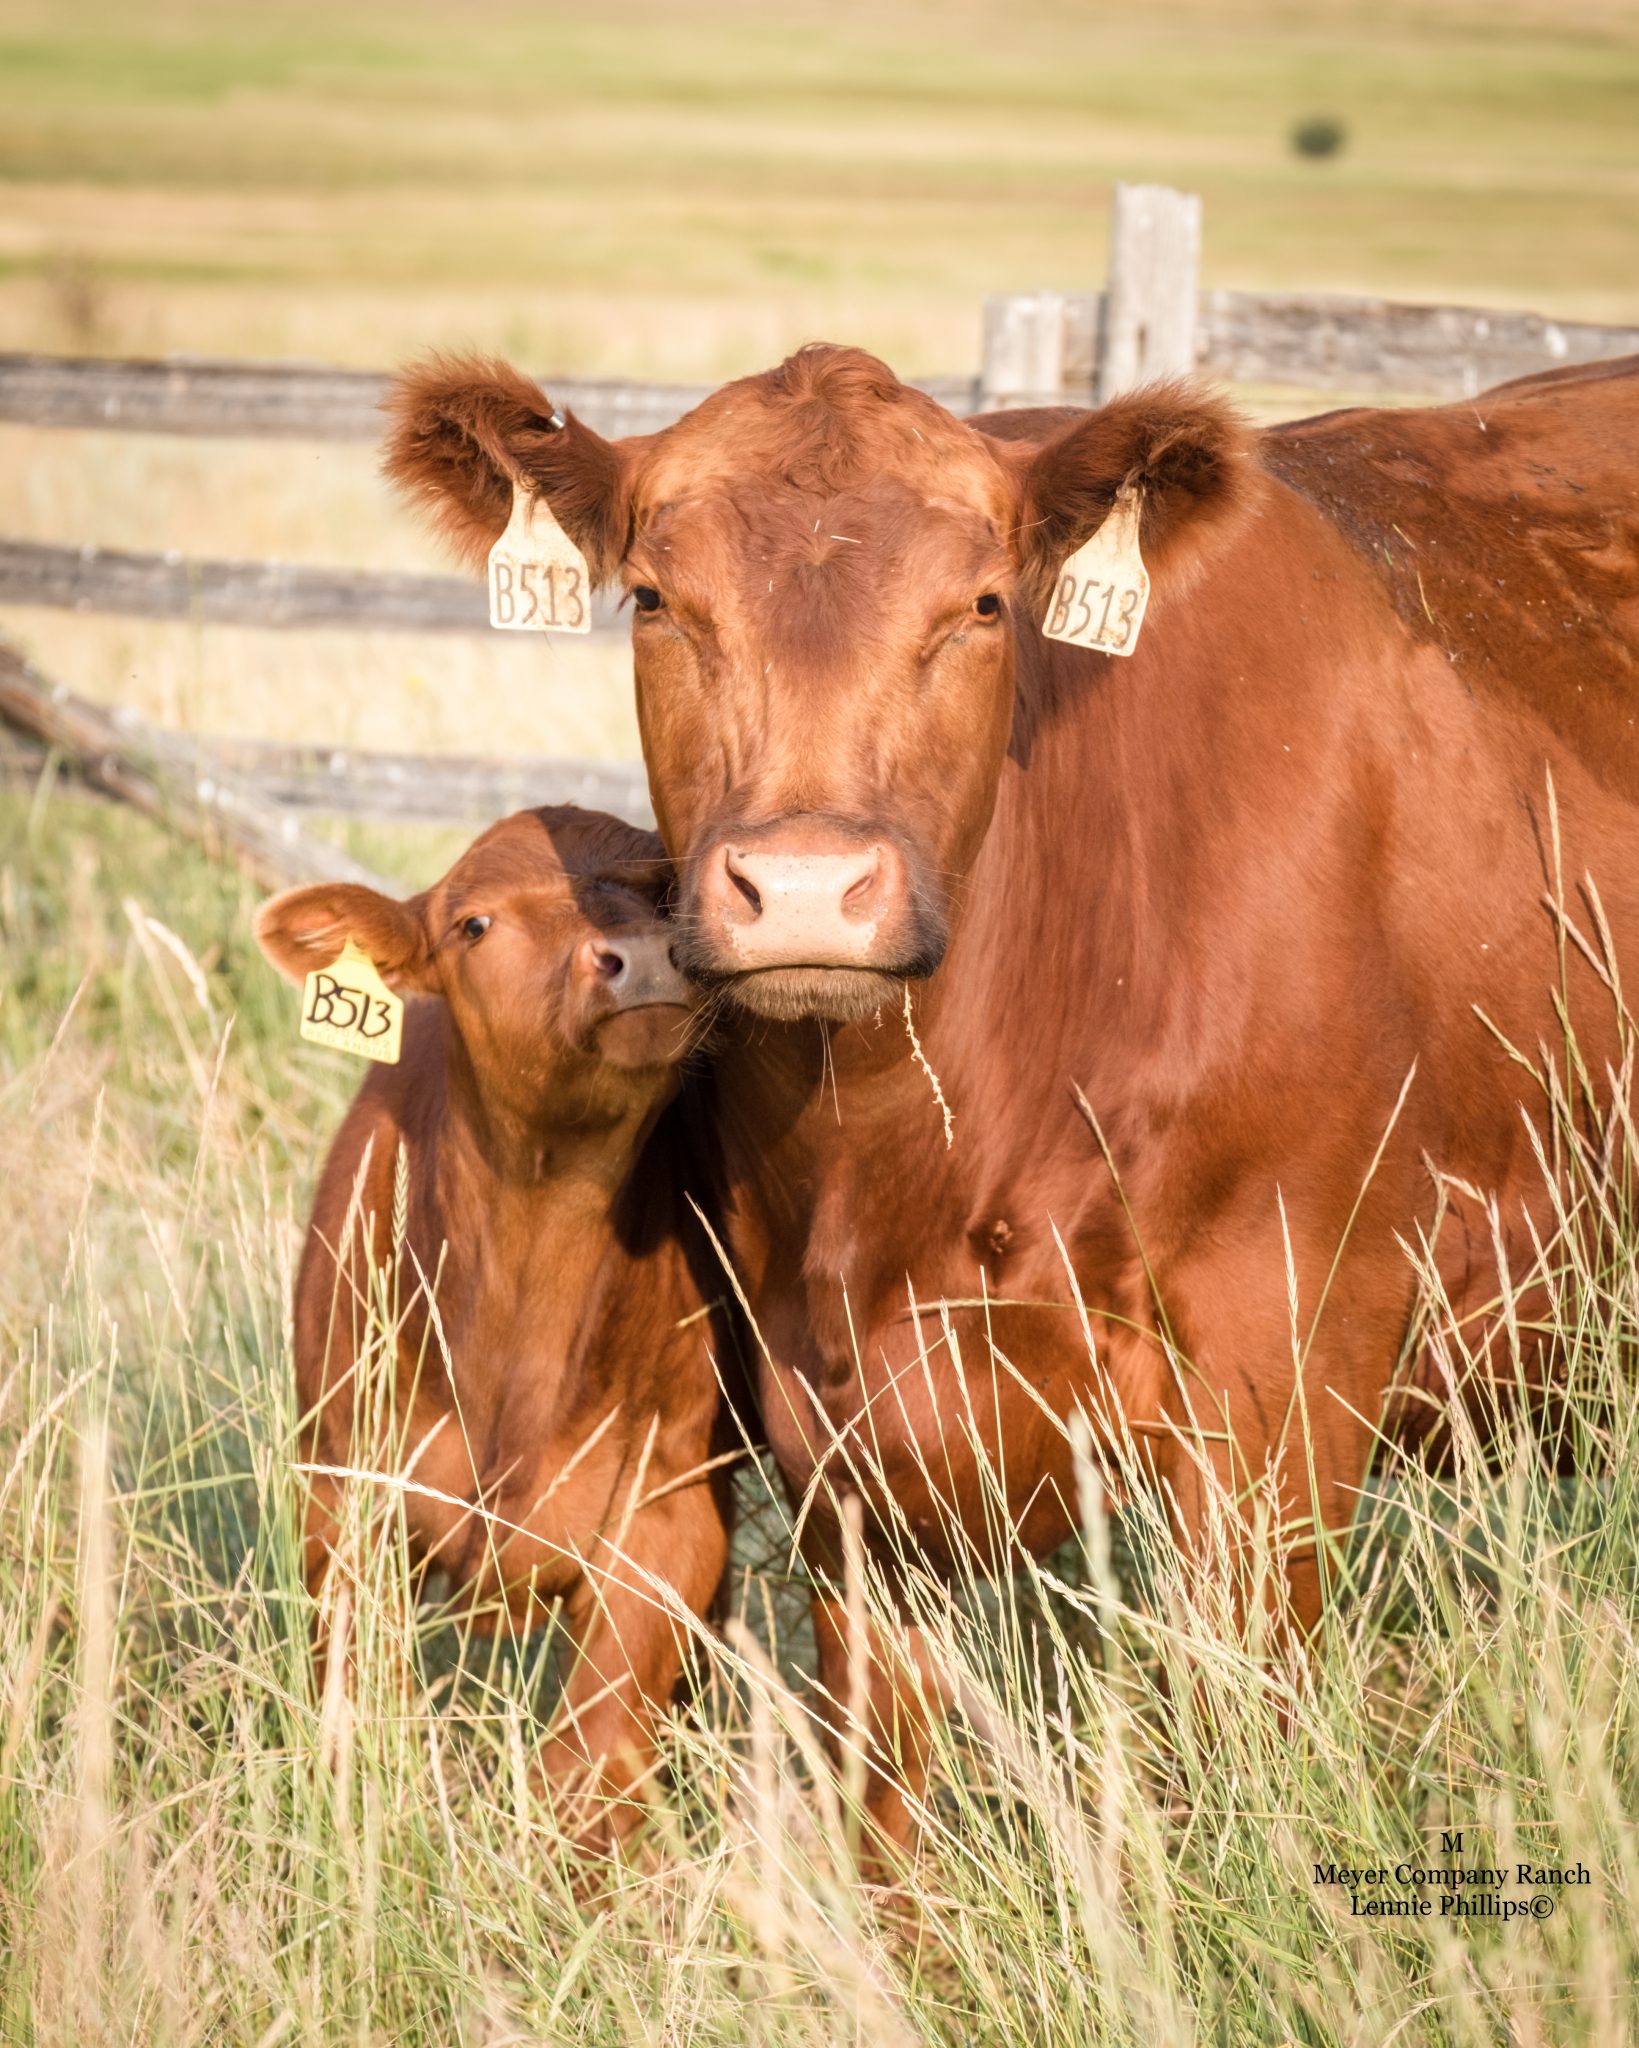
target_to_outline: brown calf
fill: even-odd
[[[670,874],[657,838],[603,815],[564,808],[523,812],[488,830],[431,889],[405,903],[340,883],[295,889],[265,905],[256,929],[266,955],[292,979],[329,964],[351,936],[393,988],[409,993],[401,1064],[371,1068],[328,1155],[301,1263],[294,1316],[303,1450],[315,1473],[305,1526],[308,1586],[321,1587],[341,1528],[343,1468],[387,1463],[409,1478],[404,1512],[415,1558],[527,1628],[561,1598],[578,1656],[544,1768],[558,1791],[592,1782],[610,1798],[634,1792],[654,1766],[654,1724],[680,1677],[682,1628],[667,1604],[704,1612],[726,1559],[724,1504],[710,1474],[719,1398],[686,1214],[679,1073],[694,1032],[694,997],[670,960],[671,935],[657,908]],[[395,1170],[401,1146],[408,1162],[389,1426],[362,1440],[356,1418],[371,1412],[370,1275],[393,1261]],[[603,1843],[629,1819],[596,1801],[584,1838]]]
[[[1639,955],[1639,362],[1548,374],[1446,408],[1338,414],[1262,434],[1187,385],[1134,392],[1095,412],[1038,411],[961,422],[858,350],[815,348],[721,391],[664,433],[607,443],[499,365],[435,364],[402,380],[389,468],[475,557],[505,524],[516,476],[543,492],[598,574],[632,593],[637,700],[656,819],[678,871],[685,964],[734,1003],[715,1070],[731,1250],[764,1343],[760,1405],[780,1465],[798,1492],[862,1443],[931,1553],[987,1526],[974,1429],[1030,1545],[1054,1546],[1075,1519],[1065,1417],[1114,1409],[1148,1445],[1183,1541],[1204,1556],[1212,1487],[1269,1484],[1290,1527],[1290,1615],[1314,1620],[1323,1576],[1307,1517],[1347,1524],[1379,1421],[1405,1436],[1425,1430],[1449,1391],[1409,1328],[1417,1285],[1401,1244],[1422,1228],[1482,1365],[1497,1312],[1493,1221],[1515,1272],[1554,1226],[1531,1144],[1544,1096],[1505,1048],[1556,1043],[1562,991],[1590,1074],[1622,1069],[1619,1007],[1554,908],[1566,899],[1584,935],[1606,923],[1631,981]],[[1120,505],[1135,511],[1153,595],[1130,659],[1043,636],[1060,569]],[[832,1692],[847,1690],[845,1617],[822,1601],[820,1648]],[[951,1144],[904,1025],[905,1003],[955,1117]],[[907,1313],[907,1283],[923,1306],[947,1301],[961,1360],[936,1321]],[[1300,1379],[1287,1288],[1289,1251],[1308,1343]],[[885,1833],[908,1825],[886,1777],[873,1795]],[[1091,1319],[1095,1372],[1064,1262]],[[1313,1495],[1294,1416],[1311,1434]],[[992,1342],[1019,1377],[988,1369]]]

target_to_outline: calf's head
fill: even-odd
[[[1184,387],[1157,387],[1085,415],[1041,414],[1028,439],[980,433],[860,351],[811,346],[769,373],[730,384],[665,432],[612,443],[556,412],[534,384],[501,364],[437,359],[398,382],[387,473],[434,510],[454,547],[476,565],[506,525],[515,484],[543,495],[600,582],[619,580],[631,599],[638,712],[656,818],[679,875],[680,956],[691,975],[765,1016],[853,1018],[898,998],[900,980],[930,974],[943,956],[955,897],[989,826],[1010,737],[1019,636],[1036,634],[1061,562],[1102,523],[1122,489],[1137,489],[1154,612],[1239,516],[1253,489],[1247,435],[1225,407]],[[1109,657],[1080,654],[1091,687]]]
[[[295,981],[334,961],[350,938],[369,956],[390,988],[440,997],[447,1005],[453,1033],[483,1100],[526,1126],[560,1122],[591,1126],[660,1104],[675,1084],[675,1070],[690,1046],[697,997],[672,960],[674,930],[660,909],[672,875],[658,838],[603,814],[562,807],[521,812],[488,829],[433,887],[403,902],[356,884],[327,883],[290,890],[265,904],[257,918],[257,940],[272,963]]]

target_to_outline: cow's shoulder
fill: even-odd
[[[1266,432],[1259,449],[1265,469],[1312,504],[1374,571],[1404,626],[1417,642],[1435,645],[1473,687],[1543,719],[1606,779],[1639,791],[1639,357],[1532,376],[1464,401],[1422,408],[1345,410]]]

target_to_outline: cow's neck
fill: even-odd
[[[1211,651],[1190,645],[1179,662],[1099,663],[1041,641],[1024,659],[1014,737],[987,837],[959,898],[945,963],[928,982],[912,985],[911,1010],[920,1058],[901,1010],[852,1026],[750,1024],[720,1064],[723,1126],[737,1209],[750,1223],[736,1234],[749,1261],[766,1254],[765,1280],[777,1294],[801,1284],[817,1324],[844,1277],[853,1321],[903,1312],[907,1274],[931,1297],[1064,1284],[1053,1233],[1107,1204],[1110,1240],[1127,1240],[1098,1141],[1076,1109],[1075,1088],[1084,1089],[1116,1151],[1143,1123],[1145,1090],[1163,1062],[1187,1066],[1198,1019],[1190,934],[1233,880],[1212,874],[1213,812],[1236,800],[1227,787],[1201,790],[1197,764],[1215,745],[1210,704],[1199,715],[1184,694],[1217,672]],[[837,1326],[822,1348],[853,1342],[854,1331]]]

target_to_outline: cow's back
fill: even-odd
[[[1263,458],[1269,471],[1314,504],[1377,574],[1402,623],[1417,641],[1439,648],[1468,687],[1542,721],[1608,789],[1639,800],[1639,356],[1524,378],[1468,401],[1422,409],[1342,411],[1277,429],[1263,439]]]

